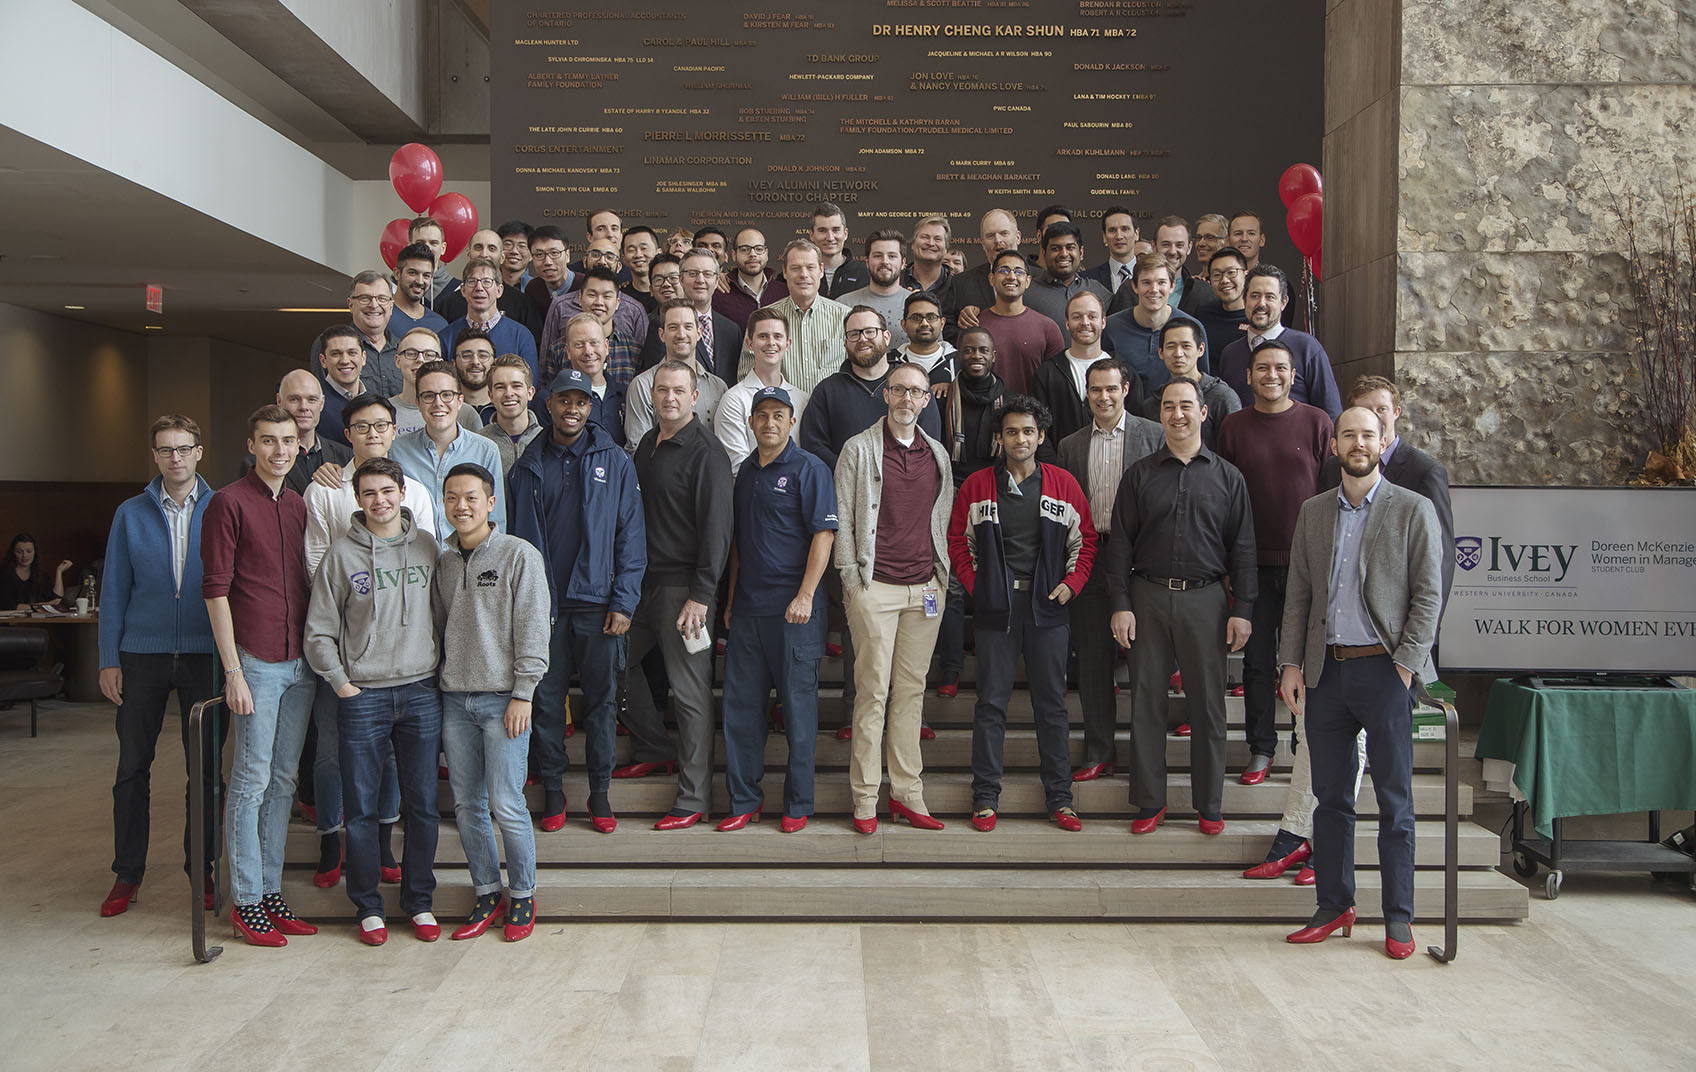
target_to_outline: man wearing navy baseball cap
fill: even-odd
[[[618,683],[625,666],[625,637],[636,609],[646,565],[646,538],[636,472],[629,457],[591,417],[594,396],[590,379],[574,368],[561,372],[551,383],[547,406],[553,432],[533,441],[516,462],[509,477],[510,530],[542,551],[551,592],[553,618],[547,673],[534,694],[532,745],[545,799],[540,821],[544,832],[562,829],[566,804],[562,780],[567,764],[564,742],[566,688],[574,672],[583,683],[590,821],[596,830],[610,834],[617,826],[608,798],[615,747],[615,722]]]
[[[786,833],[802,830],[813,810],[814,744],[816,738],[818,662],[823,653],[826,613],[820,583],[831,556],[837,526],[835,484],[826,464],[791,441],[795,405],[784,387],[764,386],[754,393],[748,420],[757,447],[737,472],[733,494],[734,528],[726,620],[729,628],[722,714],[729,813],[717,829],[738,830],[758,815],[764,802],[760,786],[768,724],[761,711],[769,689],[776,687],[788,747],[781,828]]]

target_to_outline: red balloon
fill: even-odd
[[[396,270],[398,254],[408,243],[408,234],[411,220],[407,218],[397,218],[390,221],[383,229],[379,243],[379,249],[383,262],[392,270]]]
[[[1322,251],[1314,254],[1310,261],[1311,270],[1315,281],[1322,281]]]
[[[1323,194],[1322,178],[1320,172],[1311,165],[1304,163],[1295,163],[1286,169],[1279,181],[1279,194],[1284,205],[1289,208],[1301,197],[1308,194]]]
[[[394,189],[403,201],[416,214],[421,214],[438,196],[443,180],[443,169],[439,157],[428,147],[419,143],[407,143],[395,151],[389,166],[389,176]]]
[[[1297,249],[1306,257],[1316,257],[1321,249],[1323,230],[1323,198],[1319,193],[1307,193],[1290,204],[1286,220],[1288,232]]]
[[[454,261],[468,244],[478,225],[478,214],[471,200],[460,193],[447,193],[437,198],[429,205],[427,214],[441,226],[446,244],[444,263]]]

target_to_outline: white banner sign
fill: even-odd
[[[1456,487],[1452,489],[1456,550],[1454,585],[1441,628],[1439,650],[1443,670],[1696,672],[1696,490],[1672,488],[1528,488]]]

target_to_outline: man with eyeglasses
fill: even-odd
[[[1019,228],[1011,211],[997,208],[984,213],[980,220],[980,244],[986,255],[986,263],[955,274],[952,284],[958,330],[978,326],[981,311],[994,303],[995,295],[992,273],[995,259],[1001,252],[1018,250],[1021,238]]]
[[[522,288],[509,282],[508,255],[505,250],[507,243],[495,229],[482,229],[473,233],[466,252],[468,268],[472,260],[488,259],[498,265],[501,290],[496,306],[504,318],[522,327],[531,335],[533,343],[539,343],[544,316],[525,295]],[[444,296],[436,305],[436,310],[450,323],[466,315],[468,306],[462,286],[452,294]],[[528,247],[525,243],[525,260],[528,261]],[[521,230],[518,241],[525,242]],[[524,275],[526,284],[531,277]]]
[[[344,431],[353,448],[351,459],[340,467],[339,478],[333,486],[317,480],[305,491],[306,513],[305,557],[309,577],[315,576],[327,549],[350,530],[353,513],[360,508],[353,478],[358,466],[371,459],[387,457],[396,437],[395,410],[390,400],[369,392],[350,401],[343,412]],[[312,770],[317,829],[320,837],[320,859],[313,874],[315,887],[333,888],[340,879],[344,858],[342,836],[344,815],[339,747],[338,701],[334,690],[321,676],[316,682],[311,721],[317,735]],[[400,811],[398,775],[392,757],[386,763],[379,788],[377,808],[379,860],[385,882],[399,882],[398,867],[392,850],[392,832]],[[429,489],[416,478],[405,476],[402,501],[419,528],[434,538],[436,513]]]
[[[736,324],[746,329],[749,317],[758,309],[774,304],[788,294],[787,285],[780,275],[768,268],[769,250],[765,234],[756,228],[744,228],[736,232],[731,249],[732,258],[730,268],[721,278],[718,292],[714,298],[714,309]]]
[[[388,331],[393,305],[393,292],[387,277],[381,272],[366,270],[353,276],[347,303],[352,324],[358,331],[366,360],[362,375],[367,389],[391,396],[400,391],[402,378],[395,359],[398,337],[391,336]]]
[[[416,398],[424,420],[423,428],[398,435],[388,455],[402,466],[406,474],[432,488],[441,488],[448,471],[461,462],[473,462],[492,472],[500,471],[500,452],[491,440],[475,433],[481,428],[466,425],[457,376],[451,363],[436,359],[418,366],[416,373]],[[430,528],[442,541],[453,529],[446,517],[439,496],[432,496],[435,513]],[[494,515],[497,526],[504,529],[506,521],[505,505],[497,500]]]
[[[441,361],[443,351],[436,335],[426,329],[414,329],[399,340],[395,361],[403,379],[401,391],[389,398],[396,411],[397,435],[404,436],[422,429],[426,423],[417,394],[416,374],[424,364]],[[474,411],[457,407],[459,422],[472,431],[481,430],[481,420]]]
[[[551,225],[545,225],[534,229],[528,242],[533,276],[523,292],[540,316],[547,318],[553,302],[581,286],[581,273],[567,266],[568,252],[563,232]]]
[[[441,337],[444,351],[450,353],[454,352],[454,340],[462,332],[472,327],[486,334],[498,353],[517,353],[529,363],[533,371],[538,371],[536,341],[528,330],[503,315],[496,304],[502,292],[499,269],[495,261],[485,258],[472,258],[465,268],[466,275],[459,286],[466,300],[466,314],[449,325]]]
[[[303,496],[316,473],[323,465],[339,466],[345,464],[351,455],[350,449],[343,443],[320,436],[317,432],[324,403],[323,387],[317,377],[305,369],[297,369],[286,374],[279,383],[275,400],[296,422],[298,438],[298,451],[293,465],[284,479],[287,487]],[[243,473],[251,470],[255,464],[254,456],[250,454],[243,460]]]
[[[743,343],[743,327],[714,310],[713,302],[721,272],[715,257],[706,249],[699,249],[682,256],[679,266],[682,292],[677,296],[694,308],[698,331],[695,355],[698,363],[727,383],[734,382]],[[660,323],[654,318],[643,352],[643,368],[657,364],[665,354],[665,346],[660,337]]]
[[[439,332],[447,326],[448,321],[427,303],[436,266],[436,255],[427,243],[415,241],[402,249],[396,257],[395,286],[390,323],[395,332],[402,334],[414,327],[423,327]]]
[[[1066,344],[1054,320],[1025,306],[1022,299],[1031,282],[1024,255],[1015,248],[1002,251],[994,256],[991,266],[995,295],[993,307],[978,312],[978,324],[990,332],[995,341],[998,373],[1011,393],[1028,394],[1031,375],[1050,355],[1060,352]]]
[[[697,309],[689,300],[680,298],[670,300],[659,308],[660,334],[664,349],[664,360],[678,361],[695,369],[698,379],[698,393],[692,411],[710,432],[711,422],[728,385],[700,361],[698,346],[700,332]],[[652,398],[656,364],[633,379],[626,393],[625,430],[627,438],[626,449],[633,452],[641,439],[657,422]]]
[[[534,230],[524,221],[515,219],[504,222],[495,229],[500,248],[500,260],[503,285],[509,294],[522,294],[528,284],[534,277],[531,270],[530,237]]]
[[[495,407],[490,396],[489,372],[493,361],[497,355],[494,344],[486,332],[471,327],[458,335],[453,348],[453,363],[460,380],[464,406],[474,411],[485,426],[494,419]]]
[[[885,418],[888,411],[885,390],[892,368],[888,352],[890,335],[882,314],[871,306],[853,306],[845,322],[844,336],[848,359],[838,372],[820,381],[809,397],[800,425],[800,446],[834,470],[846,441]],[[925,406],[918,414],[919,425],[933,438],[939,438],[942,430],[935,408]]]
[[[1197,217],[1193,228],[1192,253],[1196,262],[1196,275],[1205,279],[1208,275],[1210,261],[1213,255],[1228,244],[1229,218],[1219,213],[1208,213]]]
[[[839,300],[848,306],[865,305],[877,310],[889,326],[891,346],[898,349],[908,341],[901,319],[908,290],[901,282],[906,263],[903,237],[899,231],[887,228],[875,231],[867,237],[865,244],[865,264],[870,279],[865,286],[842,295]]]
[[[589,264],[579,275],[579,288],[554,300],[548,309],[538,352],[542,359],[542,375],[538,383],[551,383],[550,372],[555,376],[569,364],[563,348],[565,323],[580,313],[589,312],[601,321],[609,339],[609,374],[625,386],[638,370],[640,350],[648,332],[648,316],[641,303],[623,298],[617,268],[617,257],[609,241],[599,239],[586,254]],[[668,266],[661,264],[662,256],[650,269],[650,285],[657,290],[675,288],[679,270],[674,261]],[[666,283],[655,282],[655,276],[666,277]]]
[[[159,473],[141,493],[124,502],[116,512],[106,546],[99,633],[101,691],[117,708],[118,759],[113,793],[114,883],[99,911],[105,918],[125,912],[143,880],[149,843],[150,771],[171,692],[177,695],[184,751],[200,746],[208,756],[221,756],[228,724],[214,718],[203,723],[201,742],[189,738],[188,714],[194,705],[217,694],[211,629],[204,602],[193,598],[202,581],[200,549],[201,521],[214,492],[196,470],[202,454],[200,429],[188,416],[167,415],[154,422],[150,432],[151,454]],[[214,801],[222,770],[221,760],[205,764],[202,784],[205,846],[209,856],[216,857],[219,822]],[[188,857],[191,834],[184,820],[185,871],[193,878]],[[212,907],[213,879],[207,874],[204,891],[205,907]]]
[[[951,381],[956,373],[952,356],[956,348],[944,339],[945,317],[941,298],[931,291],[919,290],[905,295],[902,311],[902,323],[907,339],[892,355],[893,361],[914,363],[926,371],[933,388]]]
[[[582,259],[569,265],[573,272],[580,273],[600,263],[616,272],[621,285],[629,282],[629,273],[622,268],[619,255],[624,231],[621,218],[610,209],[594,208],[585,214],[585,250],[592,251],[602,244],[613,251],[610,261],[599,260],[589,251]]]
[[[1217,250],[1209,259],[1206,266],[1208,280],[1216,298],[1193,314],[1202,325],[1207,337],[1207,354],[1222,355],[1226,346],[1242,337],[1242,328],[1246,323],[1244,286],[1247,270],[1246,257],[1233,247],[1227,245]]]

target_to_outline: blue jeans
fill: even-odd
[[[816,598],[811,620],[805,625],[789,624],[782,614],[766,616],[735,615],[730,628],[725,659],[722,720],[725,743],[725,777],[732,815],[748,814],[762,807],[763,793],[760,786],[769,724],[764,707],[769,690],[775,687],[783,711],[785,735],[789,743],[784,792],[784,814],[791,817],[809,817],[814,811],[814,751],[817,734],[818,669],[826,633],[825,600]]]
[[[531,730],[509,738],[502,719],[511,694],[490,692],[474,693],[443,691],[441,741],[447,757],[458,829],[476,894],[480,896],[500,891],[500,860],[495,847],[493,824],[498,824],[507,859],[509,896],[516,898],[532,897],[536,886],[536,852],[534,835],[523,792]]]
[[[230,860],[231,899],[236,906],[257,905],[267,893],[281,893],[281,878],[289,812],[295,789],[300,755],[310,714],[315,679],[303,657],[269,664],[241,650],[239,656],[242,673],[253,700],[252,715],[230,715],[234,742],[225,821]]]
[[[392,744],[402,797],[405,836],[400,901],[403,912],[409,916],[430,910],[435,884],[434,867],[439,828],[437,759],[441,743],[442,702],[433,677],[393,687],[366,687],[353,697],[340,699],[340,758],[347,847],[346,872],[348,894],[359,918],[384,914],[380,888],[377,799],[385,758]]]
[[[536,754],[536,771],[545,791],[561,791],[568,763],[564,743],[565,713],[564,707],[568,685],[573,673],[580,678],[586,704],[579,724],[584,731],[590,793],[608,793],[616,748],[616,721],[619,683],[625,669],[625,638],[602,633],[607,608],[559,611],[550,638],[548,671],[534,693],[532,746]]]
[[[313,702],[312,717],[317,730],[318,741],[312,774],[314,782],[318,833],[323,836],[343,830],[343,805],[339,749],[338,711],[340,701],[328,683],[318,678]],[[399,822],[399,783],[392,747],[382,773],[377,802],[379,821],[382,825]]]

